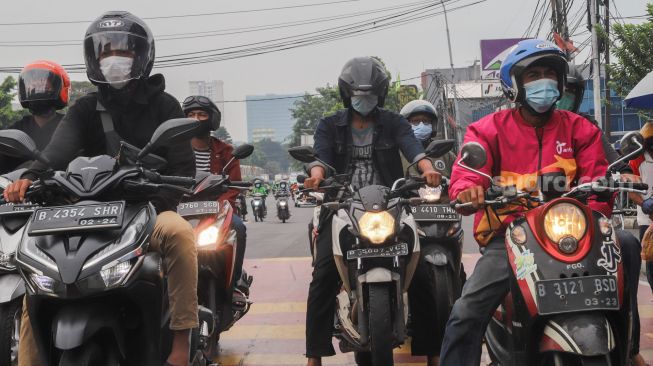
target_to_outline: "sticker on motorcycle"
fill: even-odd
[[[516,276],[518,280],[525,279],[528,275],[537,271],[537,264],[535,264],[534,255],[529,249],[527,249],[520,253],[515,253],[515,257],[514,261],[516,269]]]
[[[601,248],[601,252],[602,256],[597,262],[597,266],[603,267],[608,273],[614,273],[617,271],[618,265],[621,261],[621,257],[620,248],[616,245],[615,241],[610,240],[608,241],[603,241]]]
[[[446,169],[446,166],[443,160],[436,160],[434,163],[436,169],[440,171],[442,171]]]

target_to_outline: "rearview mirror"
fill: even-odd
[[[485,150],[483,146],[476,142],[469,142],[464,144],[461,150],[461,162],[467,166],[473,169],[478,169],[482,167],[486,164],[487,160],[487,155]]]
[[[38,160],[46,164],[48,164],[47,160],[40,154],[33,140],[24,132],[20,130],[10,129],[0,131],[0,153],[8,156],[23,159]]]
[[[233,152],[233,157],[240,160],[248,157],[252,154],[254,150],[254,146],[249,144],[245,144],[238,146]]]
[[[296,177],[298,183],[303,184],[305,181],[307,177],[304,175],[298,175],[297,178]]]
[[[141,151],[138,156],[139,159],[148,154],[150,151],[159,146],[186,140],[190,140],[194,136],[196,131],[200,124],[200,121],[190,118],[178,118],[174,119],[171,119],[161,124],[154,132],[149,142]]]
[[[628,158],[631,159],[639,155],[638,153],[643,151],[644,139],[642,135],[637,131],[633,131],[626,134],[621,140],[621,151],[623,156],[634,155]]]
[[[310,146],[307,145],[294,147],[288,149],[288,153],[295,159],[302,162],[307,163],[311,163],[317,160],[317,158],[314,149]]]
[[[425,150],[425,154],[429,157],[438,158],[442,156],[451,150],[454,146],[455,140],[450,139],[448,140],[435,140],[430,143]]]

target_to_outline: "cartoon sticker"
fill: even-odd
[[[520,253],[515,253],[515,259],[514,261],[516,269],[516,276],[518,280],[524,279],[528,275],[537,271],[537,264],[535,264],[534,255],[529,249],[527,249]]]
[[[618,265],[621,261],[621,256],[620,249],[612,239],[608,241],[603,241],[603,243],[600,250],[601,250],[602,257],[597,261],[597,265],[604,268],[607,272],[611,273],[615,273],[617,271]]]

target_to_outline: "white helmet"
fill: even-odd
[[[425,100],[413,100],[405,105],[401,110],[400,114],[407,119],[414,114],[421,113],[425,114],[432,115],[435,123],[437,120],[437,115],[435,107],[429,102]]]

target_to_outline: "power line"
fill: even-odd
[[[313,4],[305,4],[268,8],[240,10],[220,12],[202,13],[193,14],[173,15],[162,16],[142,17],[141,19],[147,20],[166,19],[196,17],[220,15],[238,14],[247,13],[260,12],[289,9],[311,7],[328,5],[353,2],[357,2],[360,0],[339,0]],[[70,24],[89,23],[94,20],[72,20],[70,21],[50,21],[28,22],[0,23],[0,26],[15,26],[38,25]]]

